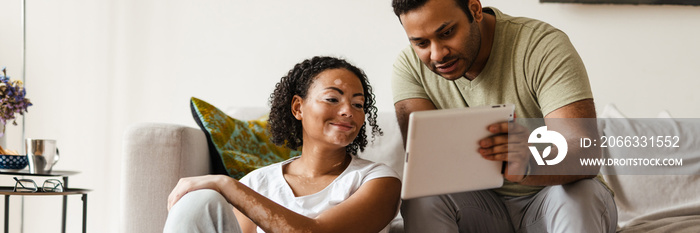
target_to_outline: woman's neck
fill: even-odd
[[[305,145],[303,148],[301,157],[288,164],[284,165],[282,169],[285,179],[295,196],[304,196],[316,193],[324,189],[336,179],[347,168],[353,158],[346,154],[344,149],[341,151],[330,151],[316,150]]]
[[[295,169],[289,171],[295,174],[311,178],[314,177],[329,175],[338,175],[342,173],[349,164],[351,157],[346,152],[344,147],[338,150],[325,150],[319,147],[307,146],[305,145],[302,149],[302,154],[300,158],[293,161]]]

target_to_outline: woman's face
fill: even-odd
[[[317,75],[313,82],[310,86],[305,100],[296,95],[292,102],[292,110],[295,117],[302,122],[303,132],[303,140],[305,148],[310,143],[317,143],[336,146],[343,148],[353,142],[364,122],[365,117],[364,108],[364,102],[365,100],[363,88],[359,78],[353,73],[346,69],[339,68],[326,70]]]

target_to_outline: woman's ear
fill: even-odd
[[[291,105],[291,109],[292,113],[297,120],[301,120],[302,118],[302,114],[301,107],[303,100],[304,99],[297,95],[295,95],[292,100]]]

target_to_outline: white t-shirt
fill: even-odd
[[[283,173],[282,166],[291,162],[299,157],[292,158],[283,162],[273,164],[253,171],[241,179],[240,182],[273,201],[295,212],[310,218],[315,218],[324,211],[337,205],[347,199],[359,189],[361,185],[375,178],[390,177],[399,178],[396,172],[391,168],[383,164],[362,159],[355,156],[351,156],[352,160],[348,166],[334,181],[321,191],[307,196],[295,197],[290,187],[284,178]],[[258,227],[257,232],[265,232]]]

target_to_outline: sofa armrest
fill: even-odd
[[[206,139],[204,133],[199,129],[180,125],[153,123],[141,123],[130,126],[125,132],[123,140],[123,151],[121,175],[121,208],[120,213],[122,232],[162,232],[167,215],[167,196],[181,177],[204,175],[210,173],[210,161]]]

